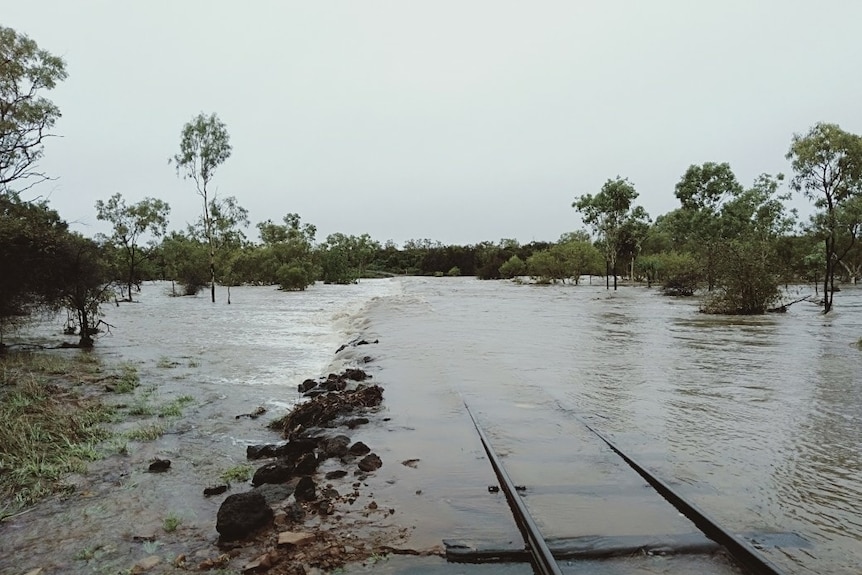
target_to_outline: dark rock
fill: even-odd
[[[382,466],[382,462],[380,458],[375,453],[371,453],[358,462],[358,466],[361,471],[366,472],[370,472],[380,468]]]
[[[324,389],[329,392],[338,391],[342,391],[347,388],[347,383],[345,379],[337,378],[339,379],[329,380],[324,384]]]
[[[305,392],[302,397],[312,398],[327,394],[329,390],[318,388]]]
[[[301,455],[308,453],[313,453],[318,446],[319,439],[305,438],[307,439],[294,439],[285,444],[281,445],[276,451],[276,455],[280,457],[286,457],[296,461]]]
[[[369,423],[369,419],[364,417],[360,417],[356,418],[353,418],[346,421],[345,424],[349,429],[354,429],[360,425]]]
[[[348,472],[344,470],[335,470],[327,473],[324,476],[326,480],[338,479],[347,476]]]
[[[337,500],[340,496],[339,492],[335,489],[331,487],[327,487],[321,491],[321,498],[326,499]]]
[[[260,493],[264,498],[268,505],[274,505],[284,501],[294,493],[295,487],[298,481],[297,480],[293,480],[286,483],[278,484],[265,484],[258,487],[253,491]]]
[[[319,384],[313,379],[305,379],[298,387],[298,393],[304,393],[316,387]]]
[[[295,464],[293,471],[294,475],[312,475],[316,470],[319,462],[316,456],[312,453],[305,453],[299,457]]]
[[[369,447],[361,441],[358,441],[349,447],[348,452],[351,455],[363,455],[367,454],[371,451]]]
[[[267,464],[257,469],[252,479],[252,486],[258,486],[267,483],[277,484],[286,482],[294,476],[294,465],[285,459],[279,459],[278,461]]]
[[[344,371],[344,377],[350,380],[355,381],[363,381],[371,376],[361,369],[356,369],[350,368]]]
[[[294,492],[294,496],[297,501],[313,501],[317,499],[316,488],[316,484],[311,477],[306,476],[301,478],[297,484]]]
[[[221,494],[227,491],[229,485],[223,484],[221,485],[206,487],[203,491],[204,496],[208,496],[207,497]]]
[[[149,466],[149,472],[164,472],[168,470],[171,465],[171,461],[167,459],[154,458]]]
[[[324,438],[319,444],[319,449],[323,458],[341,457],[347,454],[350,441],[349,436],[341,435],[329,438]]]
[[[221,540],[230,541],[242,538],[256,529],[272,522],[274,514],[272,510],[267,504],[263,495],[256,491],[252,491],[228,496],[221,505],[218,512],[216,529],[221,536]]]
[[[360,409],[379,406],[382,401],[383,389],[378,386],[364,386],[360,384],[356,389],[337,393],[331,393],[315,397],[310,401],[301,404],[285,417],[271,425],[282,429],[287,437],[293,437],[312,427],[322,427],[331,422],[338,417]]]
[[[276,450],[278,446],[275,444],[264,444],[260,445],[249,445],[246,449],[246,455],[249,460],[272,457],[276,456]]]
[[[365,363],[371,363],[373,360],[374,359],[370,356],[365,356],[362,358],[362,362]]]

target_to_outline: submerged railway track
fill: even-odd
[[[520,551],[509,551],[469,549],[456,543],[447,545],[447,556],[451,561],[476,562],[529,560],[535,573],[542,575],[563,575],[558,560],[589,556],[587,552],[575,545],[550,545],[543,536],[530,513],[521,494],[525,489],[513,483],[488,437],[465,401],[465,407],[475,427],[499,483],[499,488],[504,494],[516,524],[524,540],[524,549]],[[669,545],[691,552],[709,552],[721,547],[738,565],[746,573],[754,575],[784,575],[782,571],[742,537],[725,529],[703,511],[682,496],[667,483],[618,447],[614,442],[591,425],[576,415],[570,414],[584,426],[635,471],[660,495],[698,528],[704,536],[678,537]],[[668,541],[646,541],[642,538],[631,538],[614,549],[603,550],[606,555],[624,552],[627,548],[631,553],[650,551],[651,547],[658,550],[667,548]]]

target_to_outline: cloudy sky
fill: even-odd
[[[69,78],[49,95],[63,112],[42,165],[56,179],[38,189],[85,235],[107,230],[95,217],[94,203],[119,191],[131,202],[153,195],[172,205],[172,228],[182,228],[201,211],[192,183],[179,179],[167,159],[178,151],[181,127],[199,112],[217,113],[229,130],[234,152],[213,179],[219,194],[236,196],[255,222],[295,212],[318,227],[318,240],[330,233],[369,234],[378,241],[423,238],[461,244],[500,239],[551,240],[582,225],[571,203],[577,195],[597,192],[608,177],[627,176],[640,192],[639,201],[654,218],[677,207],[673,187],[690,163],[729,162],[744,185],[761,173],[790,172],[785,155],[792,135],[822,120],[862,134],[862,1],[735,0],[718,2],[670,1],[337,1],[183,1],[1,0],[0,23],[25,34],[67,62]]]

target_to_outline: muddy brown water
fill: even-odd
[[[816,306],[802,301],[785,314],[740,318],[698,315],[696,300],[665,298],[643,287],[625,287],[614,294],[596,286],[530,286],[461,278],[401,278],[363,282],[357,286],[315,286],[305,293],[285,294],[266,288],[233,288],[231,306],[210,304],[205,298],[168,298],[165,285],[145,285],[140,302],[110,309],[106,320],[117,327],[99,341],[97,353],[109,361],[134,361],[145,385],[155,385],[160,402],[188,394],[196,398],[160,441],[130,445],[130,454],[96,462],[90,475],[74,479],[79,490],[66,501],[48,501],[0,527],[0,573],[22,573],[39,566],[47,573],[113,573],[150,554],[211,553],[215,539],[214,518],[221,498],[203,499],[200,491],[226,468],[243,461],[245,444],[274,439],[260,421],[233,418],[264,404],[273,414],[297,401],[295,387],[302,379],[333,371],[367,353],[376,359],[368,368],[385,390],[382,416],[351,433],[379,453],[385,465],[368,480],[367,493],[382,507],[397,510],[384,521],[407,527],[411,536],[392,545],[415,549],[439,548],[442,540],[509,542],[520,540],[502,495],[487,492],[495,480],[463,403],[467,402],[489,435],[514,481],[527,487],[524,498],[545,537],[683,534],[695,529],[593,436],[581,421],[593,424],[731,531],[796,533],[808,542],[803,546],[768,547],[763,553],[787,573],[857,573],[862,571],[862,382],[862,290],[850,286],[836,296],[836,310],[824,318]],[[566,565],[563,570],[602,573],[735,573],[723,558],[650,557]],[[347,572],[530,572],[526,566],[448,566],[433,558],[395,557]],[[162,475],[145,473],[145,462],[155,454],[172,458],[176,470]],[[334,356],[336,347],[358,334],[381,343]],[[169,535],[160,527],[168,512],[182,517],[181,528]]]

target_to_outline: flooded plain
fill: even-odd
[[[500,454],[546,538],[683,535],[695,530],[585,427],[592,424],[732,532],[797,534],[805,544],[765,547],[764,554],[787,573],[858,573],[862,568],[862,376],[862,290],[850,286],[836,296],[836,310],[824,318],[815,304],[799,302],[785,314],[738,318],[699,315],[695,299],[669,299],[641,286],[609,292],[599,286],[535,286],[461,278],[401,278],[364,281],[354,286],[315,286],[303,293],[282,293],[269,288],[232,288],[231,306],[198,298],[168,298],[169,284],[145,285],[139,302],[106,310],[112,333],[99,339],[95,353],[108,362],[132,362],[157,403],[188,394],[194,399],[161,439],[129,445],[129,452],[94,463],[91,476],[71,479],[78,489],[65,500],[50,500],[0,526],[0,572],[18,574],[40,566],[48,573],[115,573],[149,554],[212,553],[219,498],[203,499],[200,491],[228,467],[244,462],[245,445],[275,439],[261,421],[234,417],[263,405],[274,417],[298,400],[296,384],[356,361],[356,353],[333,355],[337,347],[357,336],[381,341],[361,352],[374,358],[367,368],[385,389],[382,417],[352,436],[374,446],[385,464],[368,482],[378,504],[397,510],[389,520],[410,529],[410,537],[398,545],[420,551],[440,547],[443,540],[518,544],[519,536],[502,495],[487,490],[496,481],[464,404],[468,404]],[[719,556],[692,566],[686,558],[650,557],[567,567],[601,573],[736,572]],[[423,561],[396,557],[368,572],[423,572]],[[171,457],[178,472],[164,475],[146,474],[146,462],[155,455]],[[182,517],[181,528],[169,535],[160,528],[168,512]],[[49,324],[21,336],[47,340],[62,326]],[[436,562],[424,572],[440,572]]]

